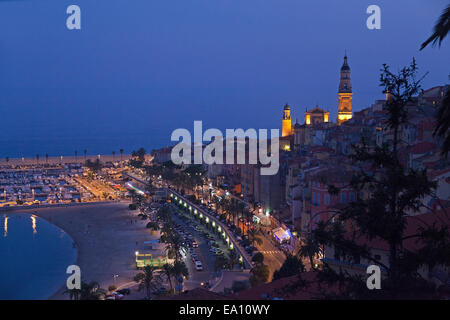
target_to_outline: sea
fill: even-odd
[[[31,214],[13,212],[15,213],[0,214],[0,300],[41,300],[48,299],[64,285],[68,276],[66,272],[68,266],[75,264],[77,257],[77,252],[72,238],[62,230],[44,219]]]

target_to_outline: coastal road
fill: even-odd
[[[264,254],[265,259],[265,263],[269,266],[270,272],[270,278],[271,280],[274,271],[279,270],[286,258],[285,254],[281,251],[275,246],[270,238],[270,235],[265,234],[261,234],[260,236],[263,242],[261,245],[256,246],[258,250]],[[139,182],[144,183],[144,179],[137,176],[131,173],[127,173],[127,176]],[[245,254],[249,263],[251,259],[245,251],[241,249]],[[199,210],[208,216],[210,215],[205,212],[200,208],[196,206],[198,210]],[[167,188],[168,191],[174,192],[180,196],[180,194],[174,191]],[[228,226],[222,226],[224,227],[228,230]],[[243,201],[242,199],[237,198],[238,200]],[[225,191],[219,189],[223,192]],[[247,202],[246,204],[250,206]],[[230,233],[229,231],[226,233]]]
[[[244,250],[240,244],[236,239],[234,235],[224,223],[211,215],[205,210],[189,201],[189,200],[185,198],[179,193],[171,189],[167,189],[169,194],[173,194],[184,201],[194,209],[216,223],[216,225],[220,226],[221,228],[229,238],[237,252],[243,257],[245,268],[251,268],[251,258],[248,253]]]

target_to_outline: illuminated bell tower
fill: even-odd
[[[352,90],[350,76],[350,68],[347,62],[347,57],[345,54],[344,58],[344,62],[341,68],[340,73],[340,78],[338,94],[338,118],[337,123],[339,125],[348,120],[352,118]]]
[[[292,134],[291,116],[290,113],[290,107],[287,103],[284,107],[282,121],[282,137],[288,136]]]

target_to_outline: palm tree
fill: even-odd
[[[93,281],[89,283],[83,282],[81,284],[81,289],[68,289],[64,291],[64,294],[68,293],[71,300],[99,300],[103,298],[106,294],[106,290],[102,289],[97,282]]]
[[[87,150],[85,148],[83,152],[84,152],[84,161],[86,161]]]
[[[173,265],[175,275],[180,276],[188,277],[189,276],[189,272],[187,267],[185,263],[182,261],[175,261],[174,266]]]
[[[183,238],[177,233],[173,232],[173,228],[170,232],[165,232],[164,228],[160,231],[163,233],[161,236],[159,241],[166,244],[165,249],[169,258],[173,258],[176,262],[181,260],[181,251],[185,251],[186,247],[183,241]]]
[[[445,8],[440,17],[436,23],[433,30],[433,34],[424,42],[422,44],[420,50],[424,49],[428,44],[432,43],[433,47],[437,42],[439,46],[439,48],[444,39],[447,35],[450,29],[450,5],[448,5],[446,9]]]
[[[146,266],[143,268],[143,272],[139,273],[134,277],[134,281],[138,283],[139,287],[138,286],[139,291],[145,289],[146,294],[148,299],[150,299],[151,295],[151,290],[157,289],[160,284],[160,280],[159,277],[154,274],[155,268],[152,266]]]
[[[167,207],[160,207],[162,208],[158,209],[156,216],[157,221],[166,222],[169,220],[170,220],[170,213]],[[167,225],[168,227],[168,224],[164,224],[163,226],[163,230]]]
[[[7,164],[8,162],[9,164],[9,157],[6,157],[5,159]]]
[[[36,159],[38,165],[39,162],[39,154],[36,154]]]
[[[93,281],[89,283],[83,283],[82,281],[81,287],[80,300],[99,300],[106,295],[106,290],[102,289],[97,282]]]
[[[119,150],[121,157],[121,163],[123,160],[122,158],[124,150],[122,148]]]
[[[259,245],[262,245],[263,241],[261,237],[259,236],[258,235],[256,230],[255,229],[249,230],[248,231],[248,235],[249,239],[254,247],[255,243]]]
[[[300,257],[308,258],[311,266],[311,269],[315,269],[314,258],[319,251],[320,250],[320,246],[318,242],[311,235],[307,235],[307,236],[305,240],[305,244],[300,248],[299,253]]]
[[[169,283],[170,288],[170,292],[173,292],[172,277],[175,276],[174,269],[173,265],[167,263],[165,264],[164,264],[162,269]]]
[[[80,300],[80,296],[81,290],[79,289],[67,289],[62,293],[65,294],[69,294],[69,299],[72,300]]]
[[[189,275],[189,272],[185,262],[181,261],[175,261],[174,265],[173,266],[173,271],[174,275],[177,279],[179,278],[186,277],[186,279]]]
[[[114,163],[115,159],[115,151],[112,151],[113,161]]]
[[[247,221],[251,223],[252,225],[253,221],[253,213],[252,213],[248,210],[246,211],[247,217]],[[250,224],[247,228],[247,236],[248,234],[248,230],[249,232]],[[254,225],[253,225],[254,227],[256,226]]]
[[[235,250],[234,249],[230,251],[229,258],[229,269],[232,270],[234,269],[234,267],[238,262],[238,257]]]
[[[436,126],[433,135],[441,138],[444,140],[441,149],[441,154],[445,157],[447,157],[450,150],[450,90],[447,89],[443,100],[437,111],[436,116]],[[450,29],[450,5],[448,5],[446,9],[445,8],[435,25],[433,34],[424,42],[422,44],[420,50],[424,49],[430,42],[434,46],[437,42],[440,48],[442,42],[447,35]]]
[[[48,162],[48,158],[49,158],[48,154],[45,155],[46,161],[46,165]]]
[[[78,151],[76,149],[74,153],[75,155],[75,161],[77,162]]]

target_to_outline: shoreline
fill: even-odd
[[[105,201],[81,202],[62,203],[46,204],[35,204],[27,206],[22,205],[10,206],[0,207],[0,214],[4,212],[22,211],[26,210],[30,210],[42,208],[42,209],[47,208],[60,207],[58,208],[64,207],[79,206],[90,205],[94,205],[110,203],[116,203],[119,201],[113,200],[109,200]]]
[[[29,213],[35,215],[56,227],[66,234],[68,235],[72,242],[75,246],[74,248],[76,252],[76,257],[74,262],[72,262],[76,265],[79,265],[80,253],[79,247],[77,242],[73,235],[59,225],[49,220],[41,215],[39,215],[35,213]],[[57,298],[58,293],[63,292],[65,289],[64,285],[48,296],[45,300],[61,300]],[[69,274],[66,275],[69,276]]]
[[[94,161],[99,159],[103,162],[109,162],[126,161],[132,158],[131,154],[122,154],[118,153],[114,156],[110,154],[89,155],[83,156],[85,155],[81,153],[76,156],[72,155],[48,156],[50,157],[46,158],[44,153],[40,155],[39,159],[36,159],[36,157],[9,157],[5,156],[0,158],[0,166],[5,166],[36,165],[42,165],[77,164],[84,164],[88,160]]]
[[[136,250],[145,250],[144,241],[153,240],[154,236],[144,227],[148,221],[137,219],[137,211],[128,209],[129,202],[107,202],[94,205],[38,208],[20,208],[20,212],[33,214],[43,219],[64,231],[75,243],[77,256],[75,262],[80,267],[82,281],[87,282],[96,281],[106,291],[111,284],[119,287],[127,285],[131,288],[134,283],[133,276],[139,272],[135,267],[134,254]],[[65,281],[58,290],[50,296],[47,300],[69,300],[69,294],[62,294],[65,290]],[[137,299],[144,294],[133,292]]]

